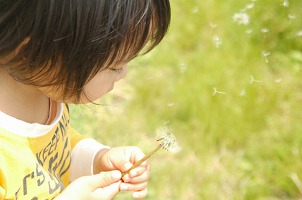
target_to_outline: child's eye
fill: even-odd
[[[123,73],[121,72],[125,69],[122,68],[114,69],[115,68],[111,68],[109,69],[117,73]]]

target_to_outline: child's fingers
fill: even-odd
[[[139,148],[135,147],[133,147],[132,150],[132,154],[133,158],[132,156],[131,162],[137,162],[142,159],[145,155]]]
[[[138,183],[143,182],[147,182],[150,177],[150,167],[145,168],[143,167],[138,167],[138,168],[131,170],[130,174],[124,176],[123,178],[124,182]]]
[[[88,177],[88,185],[92,188],[97,189],[95,188],[100,188],[105,187],[111,185],[111,184],[116,182],[121,179],[121,172],[117,170],[113,170],[115,171],[105,172],[103,172],[99,174]]]
[[[108,172],[103,172],[99,174],[88,176],[84,176],[77,179],[70,184],[56,199],[91,199],[91,200],[96,199],[111,199],[116,196],[116,195],[119,191],[121,180],[121,172],[117,170],[112,171]]]
[[[136,192],[133,193],[132,196],[134,199],[139,200],[145,198],[147,195],[147,189],[144,189],[144,190]]]
[[[143,183],[134,184],[122,183],[120,185],[120,190],[123,191],[141,191],[147,188],[148,183],[147,182],[143,182]]]
[[[93,198],[98,199],[112,199],[118,194],[120,186],[121,181],[119,181],[121,177],[121,175],[120,171],[116,170],[108,172],[103,172],[97,175],[98,179],[96,184],[97,188],[93,191]]]
[[[93,199],[112,199],[119,193],[120,189],[119,190],[121,181],[119,181],[117,182],[112,184],[108,186],[101,188],[97,188],[93,193]]]
[[[144,173],[146,172],[144,171],[148,171],[150,170],[150,166],[148,165],[141,165],[136,168],[130,171],[129,175],[131,176],[129,177],[134,177],[139,176]]]
[[[147,183],[136,184],[136,185],[121,183],[121,189],[123,191],[135,191],[132,195],[134,199],[140,200],[138,199],[144,199],[147,195]],[[123,187],[122,185],[123,184]]]
[[[150,177],[149,172],[148,174],[147,172],[139,176],[133,178],[129,178],[126,182],[125,180],[124,182],[132,184],[142,183],[144,182],[148,182],[148,181]]]

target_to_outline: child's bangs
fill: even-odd
[[[153,49],[163,38],[168,29],[170,21],[170,6],[168,1],[158,1],[146,0],[144,1],[124,1],[120,5],[116,5],[117,7],[116,13],[110,13],[114,16],[115,14],[115,19],[112,23],[112,29],[107,39],[109,42],[111,51],[108,60],[109,65],[121,61],[129,61],[138,55],[143,50],[145,50],[141,53],[146,53]]]

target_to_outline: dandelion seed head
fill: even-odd
[[[233,20],[235,23],[245,25],[249,24],[250,18],[248,14],[246,13],[235,13],[232,18],[233,18]]]
[[[176,153],[180,151],[181,150],[176,141],[176,137],[175,137],[170,129],[165,126],[157,130],[157,137],[160,138],[156,140],[159,141],[162,148],[173,153]]]

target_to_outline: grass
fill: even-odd
[[[301,80],[302,70],[302,18],[300,10],[302,4],[301,0],[283,1],[218,1],[173,0],[172,4],[173,12],[171,28],[163,43],[149,54],[139,58],[130,63],[130,72],[127,78],[120,83],[113,92],[100,100],[102,106],[72,106],[72,125],[83,133],[93,136],[101,142],[110,146],[129,145],[137,145],[146,153],[155,147],[155,130],[168,123],[183,150],[177,154],[161,151],[149,160],[152,167],[152,177],[149,184],[149,194],[147,199],[260,199],[302,199],[302,193],[302,124],[302,84]],[[250,24],[240,25],[233,21],[232,16],[240,11],[250,15]],[[131,194],[119,194],[116,199],[129,199]],[[253,7],[244,11],[241,10],[252,3]],[[214,93],[214,88],[226,94]],[[266,51],[269,55],[263,56]],[[251,83],[252,77],[256,80]]]

